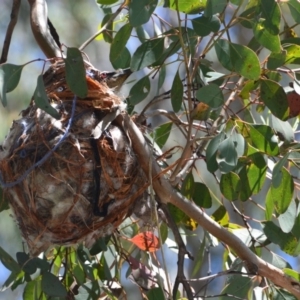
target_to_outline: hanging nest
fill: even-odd
[[[22,118],[14,122],[5,140],[0,148],[0,169],[7,188],[6,193],[23,236],[28,245],[31,256],[47,250],[50,245],[69,245],[84,242],[89,248],[97,238],[111,234],[131,212],[135,202],[143,196],[142,192],[146,181],[125,130],[113,121],[116,110],[124,110],[125,105],[117,95],[108,87],[99,73],[87,70],[88,96],[83,99],[78,98],[71,126],[68,130],[74,96],[66,84],[64,64],[60,61],[51,66],[43,77],[47,95],[52,107],[60,113],[61,117],[58,121],[36,106],[33,98],[29,107],[21,113]],[[99,129],[104,121],[109,125],[103,132]]]

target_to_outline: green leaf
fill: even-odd
[[[168,208],[175,223],[179,225],[183,225],[189,229],[190,230],[195,230],[197,224],[196,224],[194,220],[193,220],[188,216],[180,209],[173,205],[169,203],[168,204]]]
[[[113,41],[112,33],[113,31],[113,22],[112,22],[108,25],[107,25],[106,29],[103,33],[103,37],[104,41],[111,44]],[[103,27],[112,17],[112,13],[109,13],[105,15],[101,23],[101,27]],[[100,37],[96,38],[97,39],[101,39],[101,34]]]
[[[82,268],[78,265],[76,265],[73,269],[72,271],[77,283],[80,285],[84,284],[86,281],[85,274]]]
[[[145,41],[150,39],[150,37],[148,33],[144,27],[142,26],[137,26],[139,27],[135,27],[135,30],[139,39],[141,43],[144,43]]]
[[[107,251],[107,243],[109,242],[110,236],[106,236],[104,237],[98,238],[89,251],[90,253],[90,255],[94,256],[100,253],[100,252]]]
[[[232,137],[230,137],[232,136],[228,137],[220,143],[218,149],[216,159],[218,163],[220,172],[223,173],[227,173],[233,170],[237,165],[238,159],[237,161],[238,156],[237,155],[236,146]]]
[[[296,45],[292,44],[290,45],[286,45],[285,44],[284,49],[286,52],[285,63],[283,64],[299,64],[300,62],[300,45]]]
[[[280,185],[275,187],[272,183],[266,197],[274,204],[275,209],[278,214],[282,214],[286,211],[290,204],[293,197],[294,189],[294,183],[292,178],[289,172],[284,168],[281,169],[282,174],[282,178],[280,184]]]
[[[149,20],[157,5],[158,1],[159,0],[131,0],[129,6],[129,21],[132,26],[135,27],[139,26],[149,21]]]
[[[11,64],[4,64],[0,65],[0,98],[3,106],[5,107],[7,104],[6,93],[10,92],[16,88],[19,82],[23,68],[24,66],[17,65]]]
[[[212,32],[217,32],[220,28],[221,23],[219,18],[216,16],[214,15],[210,17],[201,16],[192,20],[192,24],[195,31],[197,35],[202,36],[206,36],[210,34]]]
[[[66,68],[65,67],[66,73],[66,80],[69,87],[74,94],[81,98],[85,98],[87,96],[88,90],[86,79],[86,75],[85,68],[83,60],[82,55],[79,49],[75,48],[67,48],[67,56],[65,60]]]
[[[245,27],[245,28],[252,29],[253,25],[254,19],[257,18],[258,13],[257,11],[259,8],[257,1],[248,1],[248,3],[244,11],[240,14],[239,18],[241,21],[241,25]]]
[[[250,97],[250,93],[255,90],[257,89],[258,85],[257,81],[252,80],[248,80],[244,85],[239,95],[242,99],[249,99]]]
[[[130,67],[131,57],[131,55],[126,46],[120,53],[121,54],[115,57],[110,59],[112,66],[116,69],[125,69]]]
[[[279,245],[282,250],[288,254],[292,255],[294,256],[299,255],[298,242],[296,238],[290,233],[285,233],[277,226],[272,222],[271,221],[267,221],[264,225],[264,232],[269,240],[273,243]]]
[[[270,125],[276,132],[280,134],[280,140],[282,140],[286,143],[289,144],[293,142],[294,140],[294,131],[290,123],[289,122],[285,122],[277,118],[273,115],[272,114],[270,121]]]
[[[161,222],[161,224],[159,228],[160,232],[160,235],[162,240],[162,244],[164,244],[166,241],[168,237],[168,230],[169,230],[167,225],[166,224],[166,223]]]
[[[269,55],[267,63],[267,68],[272,70],[276,70],[277,68],[282,66],[285,64],[286,60],[287,51],[285,50],[280,51],[282,52],[274,53],[274,52]]]
[[[275,35],[269,32],[266,20],[262,19],[260,19],[254,24],[253,29],[254,35],[257,40],[260,44],[268,49],[273,52],[277,52],[277,53],[281,51],[281,46],[280,42],[279,35]]]
[[[46,300],[46,298],[41,289],[41,280],[34,280],[29,282],[28,282],[25,287],[23,293],[23,300],[31,300],[33,299]]]
[[[245,201],[249,199],[249,197],[256,194],[260,192],[264,185],[266,178],[267,168],[267,164],[264,157],[261,153],[255,153],[250,155],[246,159],[245,166],[241,168],[238,174],[240,178],[241,182],[241,188],[239,198],[241,201]]]
[[[163,85],[166,77],[166,67],[167,66],[163,65],[162,66],[160,69],[158,81],[158,87],[157,90],[158,88],[158,92]]]
[[[239,275],[229,275],[228,278],[226,285],[222,291],[222,295],[234,295],[236,298],[241,299],[247,299],[249,294],[251,293],[252,294],[253,287],[253,283],[251,278],[247,277],[243,277]],[[227,296],[222,296],[218,298],[221,300],[227,300],[230,298]]]
[[[283,177],[282,170],[282,169],[286,163],[290,153],[287,153],[285,156],[276,163],[273,169],[272,176],[272,183],[274,187],[276,187],[280,186]]]
[[[37,79],[37,84],[33,97],[36,106],[43,110],[50,115],[56,119],[60,119],[60,114],[53,108],[49,102],[49,100],[46,93],[43,79],[42,75],[39,75]]]
[[[1,246],[0,248],[0,259],[2,263],[8,270],[12,271],[12,273],[17,274],[22,271],[19,265]]]
[[[191,200],[194,194],[194,178],[192,173],[191,172],[187,174],[182,184],[181,191],[182,195],[184,195],[187,199]]]
[[[106,5],[110,5],[115,3],[119,1],[120,0],[97,0],[98,5],[99,4]]]
[[[86,282],[79,287],[78,292],[78,293],[75,297],[76,300],[86,300],[99,299],[99,295],[101,294],[101,290],[98,281],[89,281],[91,282]]]
[[[44,272],[42,276],[42,280],[41,284],[43,292],[49,296],[54,297],[66,297],[67,295],[67,291],[66,289],[61,282],[56,276],[51,273],[47,272]]]
[[[131,89],[129,95],[129,102],[131,105],[135,105],[139,103],[147,97],[150,91],[150,81],[148,76],[145,76],[136,83]]]
[[[16,255],[17,260],[19,265],[21,266],[24,271],[25,272],[31,275],[35,273],[37,269],[37,268],[34,262],[34,259],[30,259],[30,256],[24,252],[17,252]]]
[[[230,42],[226,40],[218,40],[215,44],[215,48],[218,59],[222,66],[227,69],[231,71],[236,72],[241,75],[249,79],[257,80],[260,76],[261,69],[260,68],[260,63],[258,58],[254,51],[245,46],[239,44],[235,44]]]
[[[293,278],[299,282],[300,282],[300,274],[294,270],[288,268],[284,268],[282,271],[287,275]]]
[[[126,48],[128,53],[129,53],[128,49],[126,47],[126,45],[130,37],[132,29],[132,26],[128,23],[121,27],[120,29],[115,36],[112,42],[110,50],[110,60],[115,68],[114,63],[117,61],[124,61],[124,58],[122,57]]]
[[[250,124],[238,121],[235,121],[238,127],[240,132],[244,137],[248,143],[260,151],[269,155],[274,156],[279,153],[278,139],[275,133],[272,128],[266,125],[262,125]]]
[[[195,182],[194,185],[194,192],[192,198],[196,204],[198,206],[204,208],[211,208],[212,204],[212,199],[209,190],[205,184],[199,182]]]
[[[274,35],[278,35],[279,33],[280,28],[281,14],[280,9],[278,3],[272,0],[262,0],[261,2],[262,18],[263,16],[266,20],[265,24],[267,29],[270,33]]]
[[[296,0],[289,0],[287,3],[289,7],[291,14],[296,23],[300,23],[300,3]]]
[[[206,155],[207,167],[208,171],[212,173],[218,170],[218,164],[216,158],[220,143],[222,143],[224,140],[226,136],[225,133],[221,132],[219,134],[212,139],[209,143],[206,151]]]
[[[224,227],[228,226],[229,222],[229,216],[227,211],[225,207],[223,206],[219,206],[219,208],[211,215],[212,219],[216,221],[220,225]]]
[[[284,90],[280,84],[274,81],[267,79],[261,79],[260,82],[260,95],[261,99],[270,110],[271,111],[273,115],[282,120],[286,120],[288,118],[289,114],[289,109],[288,102],[286,94]]]
[[[165,296],[163,290],[159,287],[157,288],[151,288],[149,292],[145,293],[147,294],[147,299],[150,300],[164,300],[165,298]]]
[[[178,3],[178,10],[181,12],[188,14],[196,14],[202,11],[203,11],[206,6],[206,4],[207,0],[185,0],[183,1],[179,0]],[[172,3],[167,6],[174,10],[177,10],[176,2],[175,1],[171,1],[171,2]]]
[[[180,78],[179,74],[179,70],[178,70],[174,78],[171,90],[171,101],[174,112],[178,112],[180,109],[182,104],[183,96],[183,84]]]
[[[286,233],[290,232],[293,228],[295,223],[297,211],[296,203],[295,200],[292,200],[288,208],[283,214],[279,215],[278,220],[281,230]]]
[[[206,17],[210,17],[216,14],[219,14],[223,12],[227,5],[227,0],[207,0],[207,3],[204,12],[204,16]]]
[[[223,105],[224,103],[224,97],[221,89],[217,85],[212,83],[212,84],[207,85],[200,88],[196,93],[196,98],[201,102],[203,102],[210,106],[212,108],[217,108]]]
[[[165,144],[168,139],[172,128],[173,122],[169,122],[161,125],[155,129],[154,134],[155,141],[160,148],[162,148]]]
[[[132,71],[137,71],[154,63],[159,60],[162,55],[163,55],[164,45],[164,38],[156,38],[158,39],[149,40],[140,45],[135,52],[132,57],[131,63],[130,67]]]
[[[239,196],[241,189],[241,182],[239,177],[236,173],[230,172],[226,174],[222,174],[220,182],[220,188],[221,192],[224,196],[226,198],[231,201],[237,200],[239,197]]]

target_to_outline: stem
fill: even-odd
[[[125,6],[126,5],[126,1],[125,0],[121,6],[113,13],[111,17],[105,25],[98,31],[93,35],[79,47],[79,50],[83,51],[83,49],[87,47],[95,38],[104,32],[107,28],[114,20],[119,14]]]

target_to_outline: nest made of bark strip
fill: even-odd
[[[28,245],[30,253],[34,255],[46,250],[50,245],[70,245],[85,241],[88,248],[98,238],[112,233],[128,214],[136,200],[141,197],[141,191],[145,183],[145,179],[124,129],[113,121],[104,132],[97,136],[97,126],[104,117],[118,109],[124,109],[124,104],[104,82],[98,82],[94,78],[87,76],[87,81],[89,90],[86,99],[77,99],[73,120],[69,131],[66,135],[67,127],[71,113],[74,94],[69,90],[65,79],[64,64],[58,63],[51,66],[49,70],[44,74],[44,81],[50,104],[62,115],[59,121],[35,106],[34,100],[22,114],[22,118],[14,122],[5,140],[0,148],[0,168],[5,182],[11,182],[18,181],[25,174],[25,179],[5,190],[23,236]],[[58,146],[57,150],[49,156],[43,164],[39,164],[52,149]],[[58,144],[65,133],[65,140]],[[33,170],[27,174],[29,169]]]

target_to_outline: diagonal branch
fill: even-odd
[[[11,19],[7,29],[5,38],[3,46],[2,55],[1,54],[0,64],[5,63],[7,60],[7,58],[9,50],[11,40],[14,28],[17,22],[19,9],[20,7],[21,0],[14,0],[13,3],[12,7],[11,16],[10,14]]]
[[[251,273],[265,277],[277,285],[285,289],[300,299],[300,283],[284,274],[284,272],[276,267],[268,263],[257,256],[238,238],[209,217],[203,210],[194,204],[194,202],[188,200],[175,190],[164,176],[160,176],[161,170],[155,160],[151,159],[152,154],[148,145],[141,132],[131,119],[126,115],[119,115],[116,120],[126,128],[131,140],[133,148],[138,158],[140,164],[146,174],[149,174],[149,163],[151,163],[152,177],[159,179],[153,180],[153,187],[157,195],[163,203],[171,203],[176,206],[193,219],[206,230],[221,241],[233,249],[238,256],[240,258],[244,261],[245,265]]]

